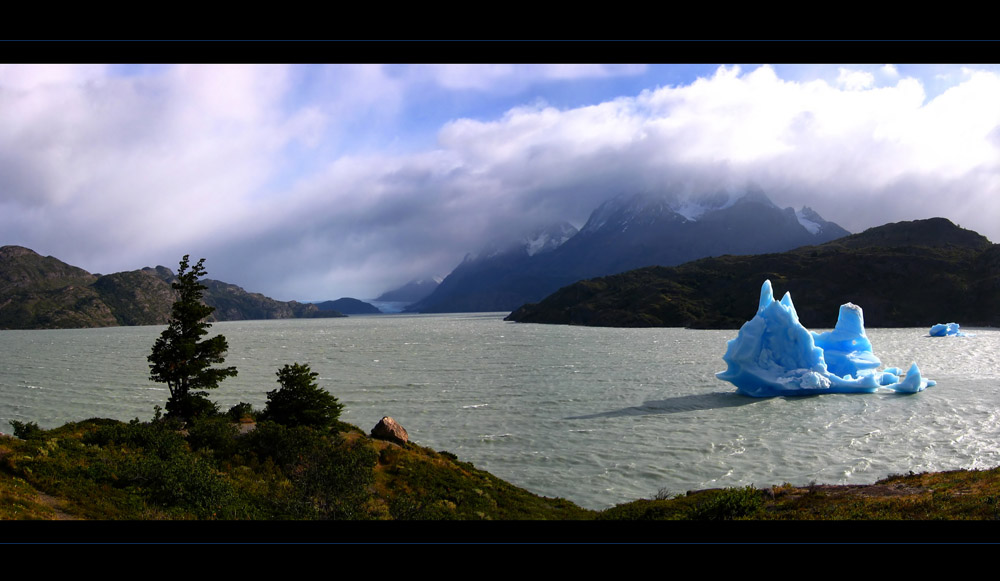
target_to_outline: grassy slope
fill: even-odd
[[[1000,519],[1000,469],[895,475],[871,485],[793,487],[787,484],[764,489],[744,488],[697,491],[675,497],[636,500],[599,512],[585,510],[566,500],[537,496],[456,459],[454,455],[411,444],[405,446],[369,439],[355,428],[336,444],[343,450],[369,450],[371,476],[355,512],[316,512],[315,508],[330,500],[314,489],[307,494],[310,506],[295,505],[302,498],[292,493],[312,468],[306,463],[297,463],[287,472],[281,469],[282,460],[247,461],[247,450],[220,461],[209,447],[196,450],[178,438],[183,453],[177,456],[183,475],[164,468],[160,478],[171,481],[170,490],[156,490],[157,482],[137,476],[134,467],[167,455],[116,441],[97,443],[93,436],[104,426],[119,430],[128,425],[110,420],[90,420],[50,430],[28,440],[0,438],[0,520],[32,519],[167,520],[359,518],[365,520],[703,520],[883,520]],[[154,460],[158,469],[167,464]]]
[[[358,428],[342,423],[342,436],[273,426],[260,430],[257,437],[238,437],[217,421],[191,427],[186,438],[172,430],[158,428],[155,424],[94,419],[39,432],[24,440],[11,437],[0,438],[0,519],[55,519],[59,516],[52,505],[75,518],[109,520],[212,519],[307,519],[346,518],[368,520],[488,520],[529,519],[552,520],[589,518],[593,513],[564,500],[540,497],[447,454],[409,443],[405,446],[368,438]]]

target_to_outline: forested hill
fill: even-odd
[[[100,327],[123,325],[155,325],[167,323],[176,295],[171,286],[175,273],[163,266],[100,276],[67,264],[53,257],[43,257],[29,249],[17,246],[0,246],[0,329],[38,329]],[[205,303],[216,308],[211,321],[287,318],[343,316],[333,311],[321,312],[316,305],[278,301],[257,293],[250,293],[235,285],[208,279],[202,281],[208,288],[204,295]]]
[[[747,256],[725,256],[698,260],[674,267],[651,267],[573,283],[535,304],[524,305],[507,317],[510,321],[620,327],[676,327],[737,329],[755,314],[762,282],[771,279],[777,296],[791,291],[801,323],[807,327],[834,327],[841,303],[852,302],[864,308],[866,327],[917,327],[955,321],[965,326],[1000,326],[1000,247],[974,231],[962,229],[943,217],[924,220],[888,224],[817,246],[808,246],[782,253]]]

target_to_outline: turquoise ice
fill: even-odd
[[[882,388],[902,393],[914,393],[936,384],[931,380],[923,379],[915,362],[905,374],[898,368],[889,368],[878,372],[881,362],[874,354],[865,332],[862,308],[849,302],[841,306],[835,330],[819,333],[811,332],[800,324],[790,294],[786,293],[780,301],[774,301],[771,283],[768,279],[762,286],[757,314],[741,328],[737,337],[729,341],[723,359],[728,365],[727,370],[717,374],[717,378],[734,383],[739,393],[756,397],[834,393],[872,393]]]
[[[936,324],[932,326],[928,334],[933,337],[956,336],[964,337],[967,336],[971,336],[959,331],[960,325],[957,323],[951,322],[953,323],[941,324]]]

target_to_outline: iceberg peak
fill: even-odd
[[[758,314],[762,312],[767,306],[774,302],[772,286],[769,280],[765,280],[764,284],[762,285],[759,303]]]
[[[758,313],[741,328],[737,337],[727,343],[727,350],[723,358],[728,366],[727,370],[717,374],[717,378],[734,383],[739,393],[757,397],[827,393],[871,393],[882,387],[901,393],[915,393],[935,384],[934,380],[924,380],[914,362],[902,380],[899,368],[891,368],[881,372],[877,370],[882,362],[873,354],[871,344],[865,332],[862,308],[852,303],[843,304],[840,308],[837,324],[833,330],[820,333],[811,332],[800,324],[790,295],[787,291],[779,302],[774,301],[772,284],[767,279],[762,285]]]

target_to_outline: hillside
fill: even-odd
[[[44,431],[29,423],[14,426],[20,438],[0,436],[0,499],[0,519],[167,520],[469,520],[582,519],[594,514],[564,499],[541,497],[493,476],[448,452],[440,452],[408,442],[401,444],[370,437],[354,426],[340,422],[331,430],[267,422],[247,424],[244,430],[228,416],[196,419],[184,427],[168,420],[122,422],[95,418]],[[42,494],[57,511],[37,500]]]
[[[343,297],[339,299],[321,302],[316,304],[321,313],[335,311],[347,315],[380,314],[383,312],[373,305],[355,298]]]
[[[966,326],[1000,326],[1000,247],[979,234],[962,229],[942,217],[925,220],[888,224],[817,246],[808,246],[782,253],[745,256],[724,256],[698,260],[675,267],[651,267],[579,282],[563,288],[536,304],[525,304],[506,318],[510,321],[598,326],[647,327],[738,328],[755,313],[758,287],[768,278],[781,293],[792,292],[801,324],[814,328],[834,327],[839,305],[850,301],[863,307],[867,327],[894,327],[929,326],[937,322],[957,321]]]
[[[172,535],[196,532],[195,528],[140,527],[138,521],[337,520],[422,521],[419,538],[410,536],[416,529],[395,525],[305,528],[303,541],[336,540],[349,542],[508,541],[556,542],[560,540],[620,542],[748,542],[748,523],[727,527],[717,522],[700,529],[692,521],[766,520],[833,521],[891,520],[910,533],[918,520],[997,520],[1000,469],[893,475],[869,485],[781,485],[690,491],[674,495],[667,490],[601,511],[584,510],[566,499],[537,496],[458,459],[454,454],[407,443],[403,445],[370,438],[353,425],[339,424],[336,434],[264,423],[245,435],[226,419],[202,421],[181,432],[167,423],[92,419],[44,431],[30,424],[18,426],[23,439],[0,436],[0,520],[130,521],[127,528],[103,526],[88,541],[151,542],[149,534]],[[201,526],[202,536],[186,537],[207,542],[297,542],[280,528],[277,538],[266,537],[268,530],[243,523],[236,527]],[[767,527],[770,542],[844,542],[844,526],[810,527],[808,537],[797,537],[803,529]],[[71,527],[17,527],[18,542],[82,541],[78,535],[95,533],[78,522]],[[944,529],[947,542],[992,540],[993,529]],[[502,527],[429,528],[429,520],[503,520]],[[885,541],[885,527],[852,529],[852,542]],[[684,521],[677,528],[638,526],[636,521]],[[574,521],[566,526],[510,526],[528,521]],[[626,527],[607,522],[582,524],[578,520],[631,521]],[[935,537],[926,527],[918,527],[923,542]],[[176,542],[176,536],[163,536],[163,542]]]
[[[29,249],[16,246],[0,246],[0,329],[44,329],[102,327],[122,325],[158,325],[167,323],[176,294],[171,285],[175,277],[171,269],[161,266],[100,276],[67,264],[53,257],[43,257]],[[316,305],[278,301],[257,293],[250,293],[238,286],[218,281],[206,279],[205,303],[216,308],[211,321],[344,316],[334,311],[321,311]]]

